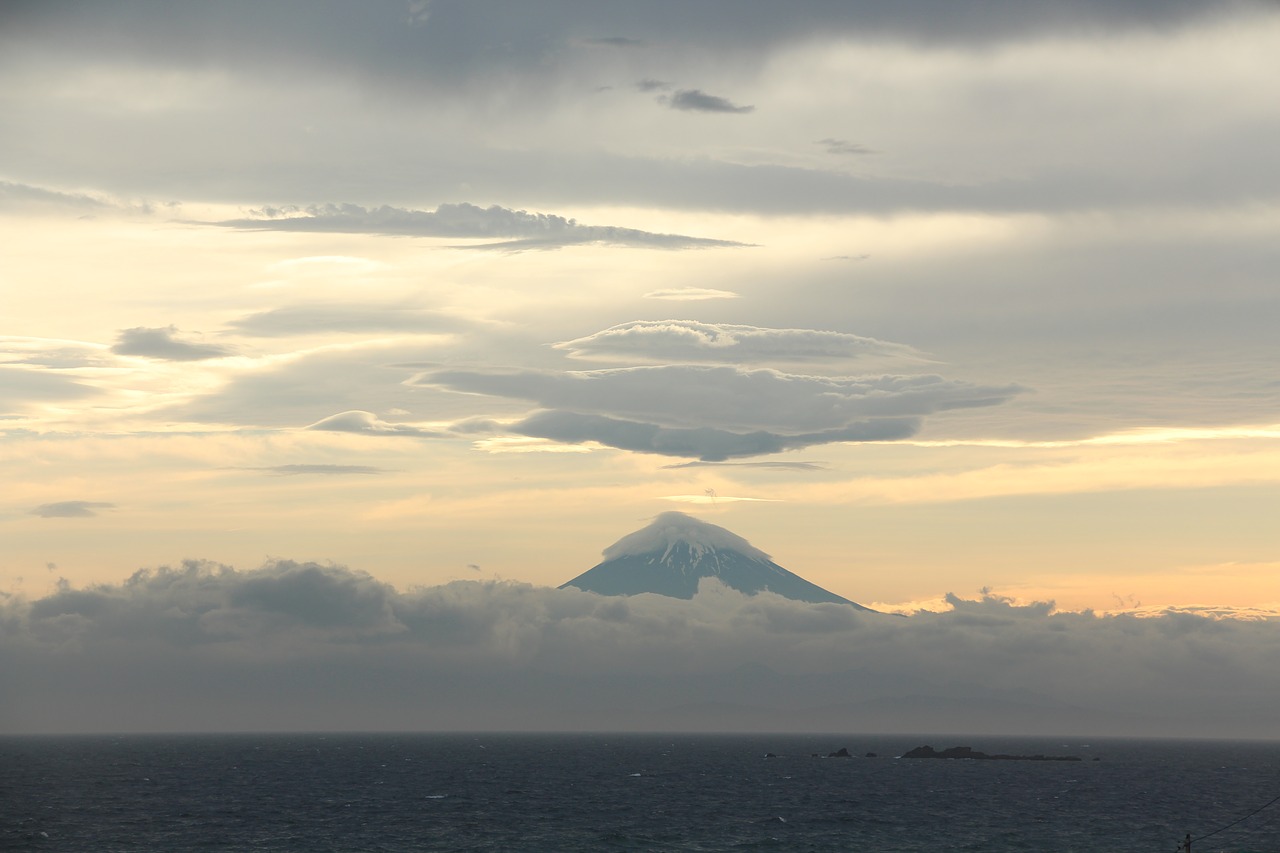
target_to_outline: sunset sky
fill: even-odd
[[[27,601],[193,560],[249,571],[278,560],[341,566],[404,593],[453,581],[500,580],[554,587],[595,564],[602,549],[663,511],[678,509],[742,534],[780,564],[847,598],[880,608],[946,610],[945,594],[1079,611],[1198,609],[1254,615],[1280,611],[1280,286],[1280,110],[1276,86],[1280,10],[1274,4],[1073,0],[954,2],[490,2],[486,0],[45,2],[0,6],[0,590]]]

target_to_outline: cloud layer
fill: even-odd
[[[137,573],[125,583],[59,590],[40,599],[0,601],[0,663],[6,673],[6,701],[0,705],[0,731],[286,729],[302,720],[312,729],[409,728],[718,728],[1079,734],[1206,734],[1227,723],[1237,736],[1280,736],[1272,710],[1280,695],[1274,664],[1280,641],[1273,622],[1224,620],[1184,614],[1143,618],[1055,612],[1050,604],[1019,606],[993,595],[970,601],[952,595],[950,612],[902,618],[863,613],[843,605],[807,605],[768,594],[747,597],[707,580],[691,602],[650,595],[618,598],[511,583],[461,581],[402,593],[359,570],[280,560],[249,572],[201,562]],[[74,699],[87,678],[97,687],[93,707]]]

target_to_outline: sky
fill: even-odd
[[[779,724],[752,702],[786,688],[819,728],[856,706],[865,726],[1000,725],[1280,737],[1266,711],[1280,696],[1267,656],[1277,641],[1280,477],[1280,160],[1273,60],[1280,50],[1280,9],[1271,3],[1098,0],[730,3],[438,0],[8,2],[0,7],[0,639],[12,689],[0,703],[0,730],[712,725],[691,708],[733,703],[741,727]],[[788,569],[858,603],[915,617],[877,621],[709,588],[692,602],[600,600],[553,588],[594,565],[608,545],[672,508],[735,531]],[[358,694],[318,712],[314,698],[341,682]],[[677,674],[656,671],[691,644],[706,647]],[[1175,701],[1189,681],[1207,685],[1200,700]],[[510,690],[532,711],[511,718]],[[833,692],[831,673],[863,685]]]

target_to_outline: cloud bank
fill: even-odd
[[[365,573],[334,565],[277,561],[250,571],[191,560],[177,567],[138,572],[123,583],[76,589],[65,584],[42,599],[0,599],[0,666],[7,675],[0,729],[7,732],[107,730],[420,729],[668,729],[1080,734],[1280,736],[1273,710],[1280,696],[1274,664],[1280,645],[1274,620],[1243,621],[1177,613],[1148,618],[1055,612],[1049,603],[1020,606],[992,594],[973,601],[950,595],[951,611],[900,618],[859,612],[848,606],[795,603],[767,593],[749,598],[708,580],[690,602],[651,595],[619,598],[512,583],[463,581],[401,593]]]

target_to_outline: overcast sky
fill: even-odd
[[[734,3],[435,0],[43,2],[0,4],[0,592],[9,667],[28,681],[27,705],[0,700],[0,727],[31,728],[44,691],[95,672],[196,674],[245,686],[227,697],[249,729],[279,665],[358,673],[375,648],[386,650],[386,685],[400,666],[435,672],[541,673],[538,726],[598,725],[619,685],[702,638],[707,656],[654,694],[657,708],[747,700],[705,674],[750,671],[749,683],[870,667],[864,693],[804,692],[812,707],[895,701],[889,722],[947,666],[1010,672],[988,692],[1039,709],[1072,701],[1057,684],[1092,680],[1088,719],[1116,731],[1153,725],[1178,664],[1239,678],[1241,719],[1280,697],[1265,660],[1277,631],[1280,481],[1280,110],[1274,94],[1280,11],[1273,3],[1099,0]],[[595,564],[606,546],[672,508],[736,531],[801,576],[869,607],[936,613],[882,623],[710,591],[692,603],[609,603],[549,590]],[[416,727],[372,700],[314,725]],[[351,592],[322,617],[304,611],[299,577]],[[493,696],[480,675],[439,718],[462,720]],[[1193,703],[1167,731],[1211,733],[1223,714]],[[101,727],[124,726],[129,700],[103,689]],[[311,689],[301,675],[298,696],[270,711],[281,728]],[[198,710],[199,690],[147,686]],[[275,655],[254,670],[240,652],[261,643]],[[878,663],[837,660],[857,646]]]

